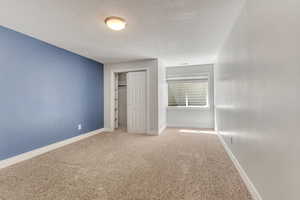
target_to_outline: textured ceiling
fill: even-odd
[[[187,64],[202,64],[214,62],[219,49],[230,30],[240,8],[241,0],[1,0],[0,13],[0,24],[4,26],[29,35],[57,46],[104,63],[110,63],[141,59],[158,58],[163,60],[167,66]],[[128,23],[127,28],[119,33],[107,28],[103,21],[106,17],[113,15],[125,18]]]

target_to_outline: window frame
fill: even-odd
[[[207,100],[207,105],[205,106],[169,106],[169,101],[168,104],[167,109],[170,110],[210,110],[211,108],[211,100],[212,90],[211,85],[212,87],[211,80],[211,73],[209,72],[207,72],[205,76],[205,80],[207,78],[208,87]],[[204,78],[204,76],[200,76],[196,77],[187,77],[169,78],[167,80],[167,84],[169,84],[169,81],[176,81],[193,80],[203,80]],[[167,94],[169,95],[169,89]]]

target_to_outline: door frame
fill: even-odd
[[[115,128],[115,94],[115,73],[130,72],[145,71],[146,75],[146,99],[146,134],[150,134],[150,101],[149,103],[150,95],[150,80],[149,69],[147,68],[128,68],[126,69],[118,69],[112,70],[110,75],[111,77],[110,81],[111,79],[110,87],[111,85],[110,92],[111,99],[110,103],[111,109],[110,108],[111,116],[110,122],[113,129],[114,130]]]

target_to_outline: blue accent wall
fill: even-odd
[[[91,131],[98,129],[103,127],[103,65],[97,62],[62,49],[4,27],[0,25],[0,160],[5,159],[26,152]],[[78,130],[77,125],[82,123],[82,130]]]

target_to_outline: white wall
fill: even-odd
[[[300,149],[299,119],[300,113],[300,94],[299,90],[300,82],[300,0],[248,0],[223,48],[220,55],[218,64],[215,68],[216,85],[216,109],[217,117],[216,121],[218,129],[261,195],[264,200],[300,200],[300,159],[299,155]],[[230,137],[233,137],[233,144],[230,144]]]
[[[168,108],[167,113],[167,125],[168,127],[189,128],[214,128],[214,121],[213,110],[209,109],[184,109]]]
[[[173,127],[200,128],[214,128],[214,92],[213,69],[213,65],[203,65],[201,66],[201,70],[204,74],[206,72],[210,73],[210,92],[209,90],[210,98],[209,96],[210,102],[210,108],[175,108],[169,107],[167,110],[167,126],[169,127]],[[167,96],[166,94],[166,98],[167,100]],[[167,90],[166,93],[168,92]]]
[[[166,127],[167,125],[167,115],[166,111],[168,103],[167,98],[167,93],[168,91],[166,79],[166,70],[165,66],[163,62],[159,60],[158,63],[158,111],[158,122],[159,132],[163,131]]]
[[[105,128],[113,129],[113,117],[111,114],[113,110],[112,101],[111,90],[112,92],[111,77],[112,71],[115,71],[131,69],[149,69],[149,81],[150,91],[149,107],[150,105],[149,114],[150,121],[149,128],[149,132],[152,134],[157,134],[159,130],[158,123],[158,66],[158,59],[150,59],[148,60],[143,60],[139,61],[127,62],[115,64],[105,64],[104,67],[104,124]]]

